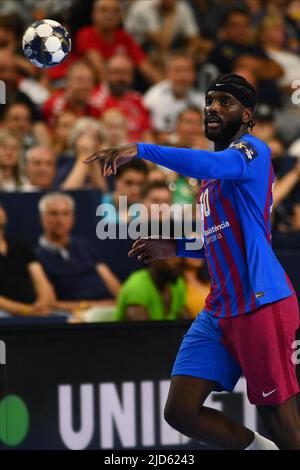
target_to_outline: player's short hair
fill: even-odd
[[[73,198],[68,194],[60,192],[51,192],[53,193],[48,193],[40,198],[38,205],[39,214],[41,215],[46,212],[48,203],[59,199],[61,200],[62,199],[66,200],[69,204],[72,211],[73,213],[75,210],[75,202]]]
[[[143,173],[146,177],[148,173],[148,167],[146,163],[143,160],[135,158],[127,163],[119,167],[116,174],[115,178],[117,179],[121,177],[126,172],[131,170]]]

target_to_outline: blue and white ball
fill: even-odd
[[[50,19],[46,19],[34,22],[34,23],[28,27],[23,36],[22,45],[25,57],[34,65],[41,68],[48,68],[53,67],[61,63],[67,56],[71,49],[71,41],[70,36],[66,29],[58,22]]]

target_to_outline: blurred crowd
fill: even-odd
[[[2,0],[0,4],[0,79],[6,84],[6,104],[0,104],[0,193],[15,193],[41,192],[39,208],[42,231],[37,246],[29,247],[23,244],[18,233],[11,239],[6,236],[7,214],[4,205],[0,205],[0,317],[47,316],[54,313],[68,316],[70,321],[132,320],[194,318],[201,309],[210,287],[205,265],[201,260],[175,259],[159,262],[133,273],[123,284],[109,264],[103,262],[87,241],[77,236],[73,228],[76,215],[75,203],[68,191],[99,190],[99,202],[110,203],[118,210],[119,196],[127,196],[129,204],[143,201],[147,207],[154,203],[195,203],[201,182],[142,161],[134,161],[121,168],[116,176],[103,179],[98,162],[83,166],[82,161],[100,148],[140,141],[198,149],[212,148],[203,131],[203,113],[205,90],[210,81],[220,73],[234,72],[243,76],[255,87],[258,99],[253,134],[265,141],[271,148],[276,178],[273,195],[273,248],[300,251],[300,96],[297,90],[300,86],[300,0],[270,0],[19,0]],[[72,38],[72,51],[63,63],[51,69],[39,69],[26,60],[22,51],[22,35],[31,22],[44,18],[56,19],[67,28]]]

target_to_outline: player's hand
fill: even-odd
[[[126,163],[138,154],[137,144],[128,144],[122,146],[116,147],[112,147],[100,150],[96,152],[88,158],[84,160],[84,163],[88,164],[94,161],[99,160],[102,166],[102,172],[103,176],[109,176],[112,174],[116,174],[117,168],[121,165]]]
[[[149,264],[151,262],[156,260],[168,258],[176,255],[177,241],[174,239],[145,239],[139,239],[134,242],[131,249],[128,254],[129,257],[137,256],[137,259],[145,264]]]

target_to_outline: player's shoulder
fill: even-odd
[[[257,157],[263,158],[264,157],[269,157],[271,151],[269,146],[264,142],[260,139],[250,134],[246,134],[235,140],[228,147],[237,150],[244,155],[244,156],[248,161],[252,161]]]

